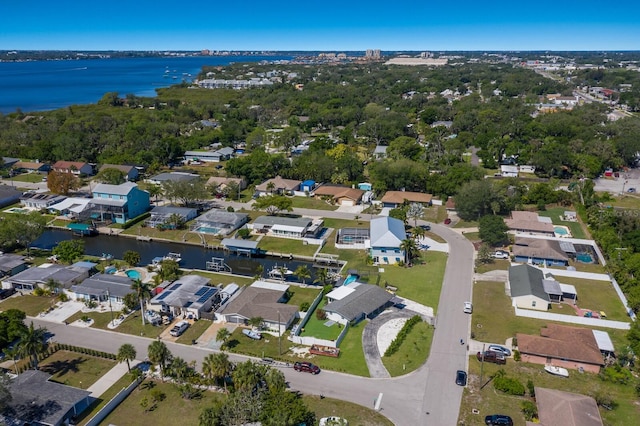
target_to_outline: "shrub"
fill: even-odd
[[[415,325],[423,320],[419,315],[415,315],[408,320],[401,329],[396,337],[391,343],[383,355],[386,357],[390,356],[397,352],[408,334]]]
[[[310,307],[310,303],[308,302],[303,302],[300,306],[300,310],[303,312],[307,312]]]
[[[500,377],[493,379],[494,388],[503,392],[510,395],[523,396],[525,395],[525,388],[523,384],[519,380],[505,376]]]
[[[316,312],[316,317],[318,320],[322,320],[326,319],[327,316],[326,312],[322,309],[317,309]]]
[[[632,377],[631,373],[628,369],[624,368],[617,364],[604,368],[599,375],[602,380],[605,381],[622,384],[627,384],[631,381]]]
[[[514,361],[520,361],[521,359],[521,355],[519,351],[517,350],[515,350],[513,351]]]
[[[527,386],[529,394],[532,398],[535,398],[535,387],[533,382],[531,381],[533,380],[528,380],[527,382]]]
[[[522,401],[521,406],[522,411],[526,420],[528,421],[532,421],[538,417],[538,414],[536,404],[531,401]]]

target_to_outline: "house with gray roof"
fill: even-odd
[[[526,264],[511,266],[509,269],[509,287],[513,305],[519,308],[543,311],[547,311],[551,302],[550,296],[545,290],[543,282],[545,278],[543,272],[539,269]]]
[[[81,282],[89,276],[90,268],[77,265],[66,266],[55,264],[46,263],[36,267],[26,269],[12,276],[2,278],[2,284],[3,288],[11,288],[23,292],[31,292],[37,287],[44,287],[49,280],[53,280],[59,283],[62,289],[68,289]]]
[[[147,182],[152,183],[157,185],[161,185],[165,182],[169,181],[174,182],[181,182],[185,181],[190,182],[194,181],[200,178],[199,174],[195,174],[183,172],[164,172],[147,179]]]
[[[194,316],[197,320],[202,317],[203,313],[209,312],[219,306],[221,302],[220,288],[209,286],[209,279],[198,275],[186,275],[168,285],[153,297],[147,304],[147,308],[154,311],[164,313],[169,313],[176,317],[182,315]]]
[[[25,192],[20,198],[20,202],[23,206],[39,210],[48,208],[55,204],[60,202],[67,198],[66,196],[55,194],[50,194],[39,192]]]
[[[199,151],[186,151],[184,155],[185,160],[190,161],[217,162],[226,161],[233,157],[234,153],[234,149],[230,147],[223,147],[217,150]]]
[[[372,318],[393,304],[392,300],[394,296],[382,288],[374,285],[365,284],[357,282],[353,282],[347,285],[341,286],[326,295],[329,302],[323,309],[327,314],[327,318],[342,324],[350,323],[354,324],[366,318]]]
[[[250,319],[259,317],[263,319],[263,326],[268,329],[284,331],[291,325],[296,318],[299,310],[299,306],[286,304],[286,293],[289,287],[285,284],[260,281],[256,281],[235,294],[229,302],[216,312],[216,317],[226,322],[246,325]]]
[[[97,184],[93,190],[93,198],[91,204],[91,214],[94,219],[102,221],[108,221],[123,224],[132,219],[147,212],[150,206],[150,196],[148,192],[138,188],[137,184],[130,182],[126,182],[120,185],[102,184]]]
[[[395,264],[406,260],[405,252],[400,247],[404,239],[406,239],[406,233],[404,228],[404,224],[401,220],[389,217],[379,217],[370,221],[370,255],[374,262],[378,264]]]
[[[79,300],[92,300],[102,302],[123,303],[125,296],[130,293],[134,293],[131,287],[133,282],[128,276],[124,276],[98,273],[84,280],[79,284],[72,286],[69,292],[74,299]]]
[[[23,193],[17,190],[13,187],[6,185],[0,185],[0,207],[4,207],[18,202]]]
[[[24,256],[13,254],[7,254],[0,252],[0,278],[6,276],[11,276],[21,272],[28,268],[28,265],[26,261]]]
[[[0,414],[0,423],[8,425],[46,425],[57,426],[70,424],[70,420],[83,412],[90,405],[93,400],[90,396],[91,392],[66,385],[50,381],[51,375],[39,370],[27,370],[9,381],[8,388],[11,396],[6,407]]]
[[[107,169],[115,169],[121,171],[124,175],[126,181],[134,181],[138,179],[139,175],[139,170],[135,166],[131,165],[121,165],[107,164],[103,164],[98,171],[102,172]]]

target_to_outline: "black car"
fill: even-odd
[[[320,373],[320,371],[321,371],[319,367],[311,363],[307,362],[295,362],[294,365],[294,370],[301,372],[307,372],[315,375]]]
[[[456,378],[455,383],[460,386],[466,386],[467,382],[467,374],[466,372],[462,370],[458,370],[456,374]]]
[[[495,415],[490,415],[485,417],[485,424],[488,425],[495,426],[513,426],[513,422],[510,416],[498,414],[493,414]]]
[[[431,228],[430,225],[420,225],[420,229],[421,228],[426,231],[430,231]]]

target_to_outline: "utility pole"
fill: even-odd
[[[481,360],[481,364],[480,381],[480,389],[484,388],[483,387],[483,376],[484,358],[485,348],[485,344],[483,344]]]
[[[278,343],[279,355],[281,355],[281,327],[280,318],[280,314],[279,310],[277,311],[278,315]]]
[[[112,306],[110,296],[109,290],[107,290],[107,293],[109,304],[111,318],[111,322],[112,326],[114,325],[114,321],[113,314]]]

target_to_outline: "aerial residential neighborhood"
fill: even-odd
[[[640,175],[633,128],[636,122],[629,94],[636,80],[609,92],[588,86],[594,69],[577,64],[585,58],[534,56],[419,53],[386,59],[374,48],[357,61],[335,56],[203,68],[197,78],[159,94],[157,98],[108,96],[90,109],[143,121],[155,118],[164,139],[131,135],[144,129],[112,118],[123,140],[110,146],[111,125],[104,125],[100,151],[60,149],[44,157],[36,136],[28,148],[8,143],[19,130],[32,135],[52,112],[0,115],[0,146],[7,151],[0,165],[0,323],[0,360],[8,399],[0,407],[0,424],[125,424],[131,416],[164,417],[180,412],[187,424],[441,424],[632,424],[638,413],[635,398],[640,299],[636,290]],[[231,409],[238,400],[261,409],[242,416]],[[619,72],[594,54],[603,74]],[[174,128],[165,122],[168,113],[175,114]],[[69,129],[58,127],[61,141]],[[290,417],[279,423],[276,412]]]

